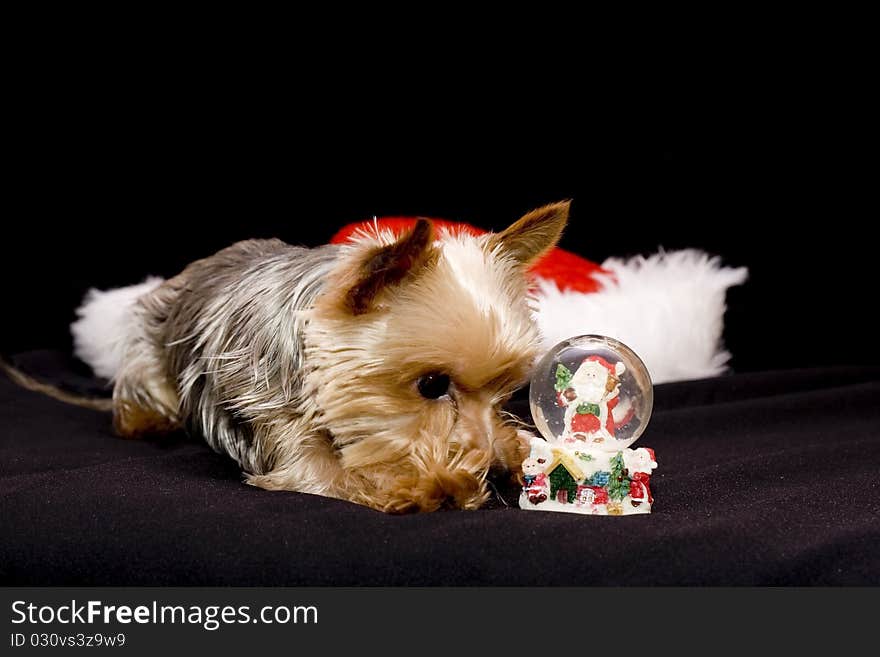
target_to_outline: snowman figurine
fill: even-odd
[[[566,445],[580,441],[597,445],[614,440],[616,427],[625,424],[633,415],[629,404],[624,408],[619,408],[620,378],[627,368],[621,360],[613,364],[600,355],[591,355],[582,361],[574,374],[560,362],[556,371],[557,406],[565,408],[564,431],[560,438]]]
[[[549,482],[547,476],[542,470],[546,464],[546,459],[541,457],[530,457],[522,463],[524,485],[523,489],[531,503],[537,505],[547,500],[549,493]]]

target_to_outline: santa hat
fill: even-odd
[[[584,359],[583,363],[591,362],[596,362],[607,369],[612,376],[619,377],[625,370],[625,365],[620,361],[614,364],[610,363],[604,358],[598,355],[592,355]]]
[[[747,269],[722,267],[719,259],[697,250],[661,251],[648,257],[636,257],[626,260],[611,257],[600,265],[557,247],[530,267],[536,304],[535,317],[542,334],[542,346],[546,350],[571,337],[587,334],[599,334],[615,338],[632,348],[644,361],[654,383],[710,377],[723,373],[730,355],[721,345],[726,289],[746,281]],[[389,217],[346,225],[332,238],[331,243],[344,243],[356,233],[386,230],[399,234],[413,226],[416,218]],[[478,236],[487,232],[466,223],[433,220],[437,229]]]

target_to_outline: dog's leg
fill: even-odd
[[[119,435],[132,438],[147,434],[168,433],[181,427],[179,415],[179,402],[175,382],[169,377],[165,364],[162,324],[177,293],[177,287],[173,278],[137,301],[134,308],[125,341],[124,356],[115,380],[113,395],[114,428]]]
[[[113,427],[120,436],[132,438],[147,434],[168,433],[181,427],[177,410],[178,403],[176,392],[164,373],[160,360],[152,354],[141,354],[138,358],[126,364],[121,371],[114,388],[113,401]]]
[[[268,490],[287,490],[341,498],[347,498],[340,485],[343,475],[339,460],[327,435],[310,429],[308,421],[298,418],[285,422],[257,427],[255,445],[260,450],[251,457],[256,466],[246,477],[247,483]]]
[[[530,440],[535,435],[525,429],[508,427],[506,431],[500,433],[493,445],[495,460],[493,464],[493,470],[508,471],[511,480],[521,486],[524,482],[522,468],[522,463],[528,456],[530,452]]]

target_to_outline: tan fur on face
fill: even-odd
[[[340,496],[355,496],[364,503],[385,510],[431,510],[446,505],[476,509],[487,497],[485,478],[490,468],[517,469],[524,448],[515,428],[501,416],[500,407],[510,394],[524,383],[536,352],[538,336],[527,305],[526,283],[519,261],[494,254],[486,240],[444,235],[405,284],[384,290],[381,304],[371,312],[354,316],[338,305],[332,292],[316,304],[306,335],[307,360],[315,366],[306,383],[322,413],[318,420],[332,436],[342,470],[341,486],[354,485],[358,491],[340,491]],[[429,372],[442,372],[452,379],[448,398],[425,399],[418,393],[417,380]]]

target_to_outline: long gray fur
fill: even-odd
[[[303,331],[307,314],[337,260],[340,247],[332,245],[309,249],[291,246],[279,240],[250,240],[237,243],[209,258],[192,263],[180,276],[165,283],[175,294],[157,296],[164,301],[157,305],[146,299],[141,308],[147,310],[162,348],[167,374],[176,383],[180,417],[187,418],[189,429],[203,436],[216,451],[230,455],[249,473],[262,474],[272,466],[270,455],[262,454],[259,441],[254,440],[254,426],[277,417],[280,410],[297,408],[304,374]]]

